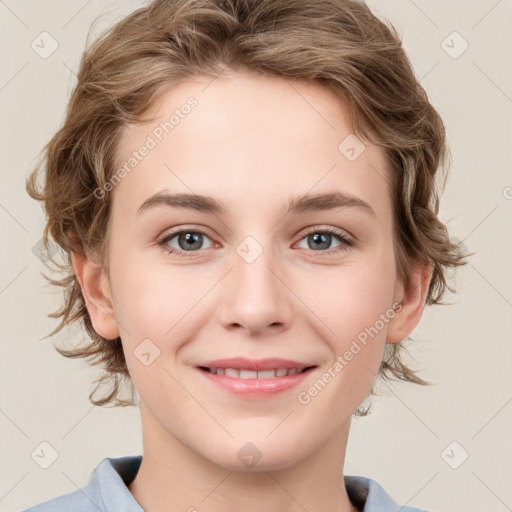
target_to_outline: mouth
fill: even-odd
[[[293,388],[304,382],[318,366],[295,361],[279,359],[251,360],[244,358],[232,358],[206,362],[195,367],[206,379],[210,383],[223,390],[245,399],[264,399]]]
[[[302,368],[280,368],[258,371],[246,369],[226,368],[215,368],[200,366],[197,368],[205,372],[217,375],[223,375],[227,377],[246,380],[261,379],[274,379],[304,373],[316,367],[315,365]]]

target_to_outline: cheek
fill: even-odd
[[[174,268],[162,264],[149,266],[146,262],[126,261],[115,276],[116,296],[115,306],[117,318],[126,328],[130,332],[132,339],[136,336],[159,340],[173,336],[175,331],[190,323],[193,316],[193,309],[204,294],[206,286],[202,277],[191,275],[190,267]]]
[[[328,409],[340,422],[360,405],[369,392],[382,361],[386,340],[387,325],[394,316],[394,311],[391,307],[392,285],[391,272],[386,277],[385,264],[370,266],[345,268],[328,279],[315,279],[315,287],[303,287],[304,301],[314,314],[308,313],[308,317],[312,323],[311,330],[322,338],[329,349],[330,359],[323,373],[319,377],[319,382],[314,383],[298,398],[301,404],[314,400],[315,407]],[[327,391],[321,391],[325,385]]]
[[[169,401],[168,388],[181,397],[180,389],[172,377],[174,373],[174,360],[181,344],[188,339],[193,331],[192,324],[197,325],[197,315],[194,315],[194,305],[204,293],[190,285],[191,280],[184,278],[185,274],[160,266],[159,271],[150,265],[135,264],[131,265],[126,262],[125,268],[119,273],[117,286],[118,298],[116,305],[116,316],[129,332],[122,333],[122,344],[130,375],[140,397],[149,403],[161,403]]]
[[[321,317],[326,317],[337,328],[340,335],[349,326],[362,326],[374,322],[391,304],[393,289],[393,280],[383,264],[382,268],[359,265],[350,265],[335,271],[323,273],[316,273],[313,280],[309,279],[302,284],[304,301]],[[340,332],[339,327],[345,327]]]
[[[316,273],[313,287],[310,280],[302,285],[301,298],[314,315],[318,327],[322,329],[335,355],[343,355],[348,349],[359,355],[353,359],[368,359],[379,364],[386,336],[387,325],[394,315],[394,311],[391,309],[394,277],[385,261],[376,258],[371,264],[361,265],[350,265],[340,269],[336,272]],[[363,349],[358,351],[357,345]]]

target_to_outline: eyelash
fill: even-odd
[[[191,229],[184,229],[167,234],[160,238],[156,243],[167,253],[182,258],[193,257],[192,254],[199,251],[180,251],[170,247],[166,244],[175,237],[183,233],[190,233],[201,234],[209,238],[208,233],[201,228],[195,228]],[[322,256],[332,255],[331,254],[345,251],[347,246],[349,247],[353,246],[353,241],[348,238],[339,231],[333,228],[325,228],[319,229],[317,228],[303,235],[302,239],[313,234],[329,234],[335,236],[342,244],[336,248],[328,250],[316,251]],[[190,256],[186,254],[190,252]]]

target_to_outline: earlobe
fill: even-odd
[[[92,261],[83,255],[73,252],[71,257],[74,271],[81,288],[89,315],[94,328],[98,334],[107,339],[114,339],[120,336],[118,325],[114,315],[114,310],[112,297],[109,280],[102,266]]]
[[[423,313],[426,298],[432,275],[433,268],[429,265],[425,264],[418,264],[405,288],[402,286],[400,287],[403,291],[396,301],[401,303],[401,307],[397,311],[393,319],[389,322],[387,331],[386,340],[387,343],[396,343],[407,337],[414,329],[418,325]]]

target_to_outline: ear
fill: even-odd
[[[424,309],[426,297],[431,279],[433,268],[429,264],[418,263],[410,278],[406,286],[401,283],[395,288],[395,302],[400,302],[402,307],[398,310],[397,308],[395,315],[388,324],[386,343],[393,343],[398,342],[407,337],[419,323]]]
[[[74,271],[81,288],[92,323],[95,330],[98,334],[107,339],[114,339],[120,336],[118,325],[114,315],[113,303],[109,279],[107,274],[101,265],[96,263],[84,255],[73,252],[71,257]]]

